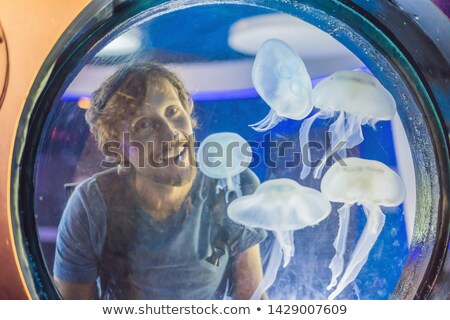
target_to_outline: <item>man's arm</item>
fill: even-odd
[[[234,288],[233,299],[250,299],[250,298],[260,283],[263,276],[259,245],[258,244],[251,247],[245,251],[237,255],[235,265]],[[266,293],[264,293],[260,299],[267,299]]]
[[[96,283],[94,282],[83,283],[69,282],[64,281],[54,277],[54,281],[63,299],[72,300],[82,300],[95,299],[97,294],[96,291]]]
[[[96,281],[98,274],[99,255],[100,257],[106,231],[105,213],[100,211],[93,213],[91,207],[98,208],[98,205],[94,201],[98,201],[98,195],[92,190],[94,186],[91,181],[87,181],[79,186],[72,194],[67,203],[58,228],[58,232],[56,244],[54,268],[54,282],[58,289],[61,295],[65,299],[94,299],[98,296]]]

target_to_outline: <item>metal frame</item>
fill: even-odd
[[[419,99],[421,110],[432,138],[438,168],[439,192],[436,236],[428,264],[420,279],[414,279],[418,265],[410,258],[392,298],[407,299],[422,299],[427,297],[437,278],[445,258],[449,236],[449,222],[450,168],[448,136],[438,106],[449,106],[448,83],[450,64],[448,59],[450,50],[447,45],[438,44],[429,30],[429,23],[418,24],[411,9],[429,12],[435,8],[421,1],[409,6],[407,0],[394,2],[387,1],[339,0],[329,1],[264,1],[260,0],[236,1],[218,1],[213,3],[256,5],[290,13],[299,16],[323,29],[328,28],[299,9],[299,2],[332,16],[350,26],[384,55],[388,57],[414,94]],[[60,298],[47,271],[42,257],[36,232],[33,203],[34,196],[33,169],[41,132],[44,128],[46,116],[53,104],[87,60],[95,54],[95,47],[104,37],[111,38],[144,16],[143,12],[151,8],[161,13],[175,8],[179,2],[181,6],[202,5],[202,1],[92,1],[79,16],[78,16],[59,40],[42,67],[31,89],[23,110],[15,137],[14,149],[10,159],[12,163],[10,194],[12,230],[23,230],[14,234],[20,264],[31,297],[49,299]],[[358,55],[363,57],[362,49],[347,44]],[[442,22],[438,19],[432,22],[434,28]],[[420,283],[408,285],[406,280]],[[403,22],[408,24],[408,29],[404,28]]]

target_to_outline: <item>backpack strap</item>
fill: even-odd
[[[206,259],[212,263],[216,261],[224,254],[226,249],[229,251],[229,258],[221,284],[219,288],[222,290],[224,295],[232,296],[234,288],[235,269],[236,255],[230,254],[235,250],[232,250],[233,246],[229,228],[226,227],[224,221],[227,216],[227,208],[230,203],[237,198],[237,194],[235,192],[231,192],[228,197],[228,203],[226,200],[226,190],[222,189],[219,193],[215,193],[218,180],[210,178],[209,193],[214,205],[212,210],[213,218],[219,229],[213,241],[213,254]],[[240,187],[243,195],[253,194],[260,183],[259,179],[254,172],[248,169],[240,174]]]
[[[225,227],[224,220],[225,222],[227,204],[226,199],[226,193],[223,189],[216,193],[218,180],[204,176],[204,186],[201,192],[205,191],[207,196],[205,205],[207,206],[207,210],[210,212],[216,231],[211,243],[212,247],[212,254],[205,260],[216,266],[219,266],[221,257],[228,251],[229,257],[222,280],[217,291],[218,298],[222,298],[226,296],[231,296],[233,288],[234,271],[233,269],[235,257],[231,255],[230,238],[229,230]],[[231,198],[230,197],[229,202],[235,199]]]

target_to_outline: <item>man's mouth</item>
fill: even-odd
[[[168,160],[169,162],[173,162],[172,161],[176,164],[180,164],[181,163],[186,159],[188,152],[189,146],[187,141],[186,143],[180,145],[180,146],[170,149],[166,157],[161,157],[164,162]]]

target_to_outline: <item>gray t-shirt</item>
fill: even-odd
[[[119,212],[122,217],[114,236],[120,245],[126,245],[118,257],[126,261],[127,271],[127,288],[121,288],[121,283],[107,294],[103,293],[103,299],[215,299],[219,296],[218,288],[221,283],[230,257],[242,252],[266,238],[266,231],[241,226],[227,218],[223,192],[216,194],[205,189],[206,181],[213,181],[199,172],[187,199],[179,211],[163,223],[153,220],[135,200],[131,203],[114,202],[123,204],[122,211],[107,209],[107,202],[101,190],[105,193],[105,186],[99,186],[97,174],[78,185],[71,196],[65,209],[59,226],[54,267],[54,275],[61,280],[69,282],[95,282],[104,269],[113,273],[124,266],[110,259],[106,265],[102,262],[106,240],[114,237],[107,230],[113,222],[109,211]],[[207,258],[212,255],[218,234],[226,230],[226,250],[220,257],[218,265],[208,262]],[[246,170],[241,175],[241,185],[244,195],[253,193],[260,182],[252,171]],[[104,173],[114,181],[122,181],[114,170]],[[123,216],[129,217],[133,225],[132,229],[120,229],[121,225],[129,223]],[[213,207],[219,211],[219,215],[211,213]],[[115,194],[114,198],[119,199],[123,195]]]

